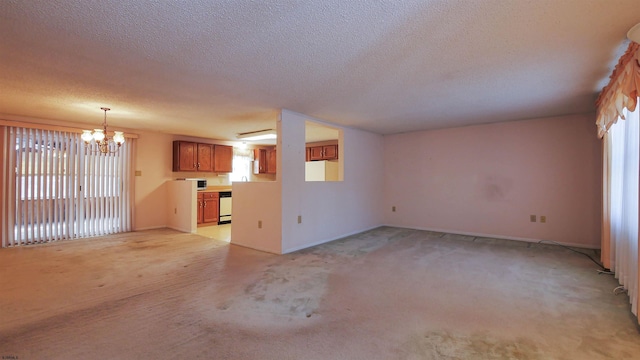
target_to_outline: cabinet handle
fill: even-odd
[[[203,204],[204,204],[203,207],[206,207],[206,203],[208,202],[204,201]]]

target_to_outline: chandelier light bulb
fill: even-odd
[[[120,145],[125,142],[125,140],[123,132],[119,131],[114,131],[113,141],[117,144]]]
[[[98,142],[100,142],[104,140],[105,136],[105,134],[102,129],[94,129],[93,138]]]
[[[93,136],[90,130],[83,130],[83,132],[81,136],[81,138],[86,144],[90,143],[90,142],[93,138]]]

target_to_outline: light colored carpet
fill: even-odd
[[[27,359],[480,359],[640,359],[640,336],[626,296],[611,293],[618,282],[610,276],[596,274],[596,266],[585,257],[559,247],[384,227],[292,254],[279,256],[258,252],[205,237],[166,230],[147,231],[47,245],[0,250],[0,356]]]

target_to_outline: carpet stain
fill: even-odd
[[[326,290],[328,270],[322,267],[313,266],[309,264],[299,264],[295,266],[284,265],[272,267],[262,272],[261,276],[255,281],[244,287],[244,296],[236,298],[231,306],[237,309],[242,308],[257,312],[297,318],[306,318],[316,311]]]
[[[549,359],[540,348],[532,341],[524,338],[508,339],[501,339],[482,333],[474,333],[469,335],[457,334],[446,331],[433,331],[422,334],[414,334],[401,347],[401,358],[406,359],[476,359],[480,360],[499,359],[535,360]]]

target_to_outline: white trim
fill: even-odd
[[[388,224],[380,225],[396,228],[400,228],[418,230],[438,232],[449,234],[472,236],[478,237],[499,239],[519,241],[532,243],[547,242],[548,245],[553,243],[565,246],[588,249],[599,249],[598,247],[594,247],[583,244],[579,244],[554,241],[555,240],[533,238],[519,237],[471,232],[467,232],[456,230],[434,228],[418,227],[404,226]]]
[[[316,246],[341,239],[375,229],[386,225],[375,225],[375,226],[352,232],[338,236],[333,238],[327,239],[297,247],[287,249],[283,250],[281,254],[286,254],[297,251]]]
[[[178,231],[182,232],[186,232],[188,233],[191,231],[184,231],[180,229],[174,228],[167,226],[161,225],[163,226],[154,226],[142,228],[136,228],[133,230],[132,231],[136,232],[141,231],[154,230],[167,228]]]
[[[248,245],[236,242],[229,242],[230,245],[234,245],[241,246],[241,247],[255,250],[271,254],[278,255],[282,255],[282,253],[281,253],[270,251],[266,249]]]

